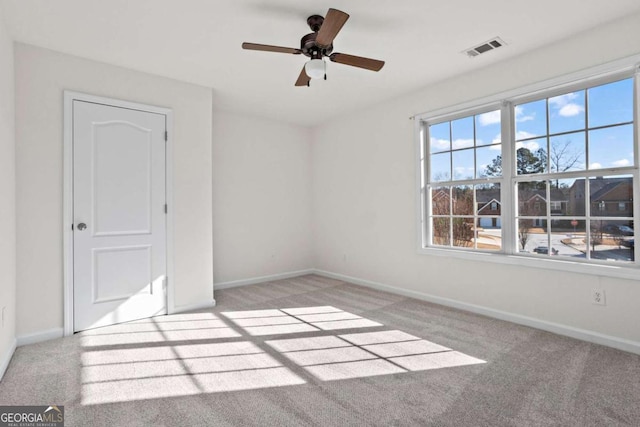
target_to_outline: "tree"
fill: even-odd
[[[473,187],[461,186],[452,188],[450,194],[449,189],[436,189],[432,195],[432,213],[434,217],[432,220],[432,236],[434,244],[447,246],[451,245],[459,247],[467,247],[472,246],[475,231],[472,217],[467,218],[455,217],[449,217],[451,211],[456,215],[473,215]]]
[[[563,143],[555,143],[551,144],[549,157],[550,163],[550,172],[564,172],[569,170],[578,164],[584,152],[572,146],[571,140],[567,140]],[[559,188],[559,180],[555,179],[556,188]]]
[[[550,161],[550,172],[564,172],[575,166],[581,158],[583,153],[582,151],[574,148],[570,140],[567,140],[563,143],[557,143],[551,144],[549,159]]]
[[[516,164],[517,175],[522,175],[540,173],[544,173],[547,163],[547,158],[544,149],[539,149],[534,152],[524,147],[517,149]],[[490,164],[485,167],[485,176],[502,176],[502,156],[498,155]]]
[[[533,219],[520,219],[519,223],[518,234],[518,240],[521,246],[522,251],[524,251],[527,243],[530,237],[530,231],[533,226]]]
[[[603,220],[596,220],[591,222],[591,233],[590,237],[592,248],[592,256],[595,258],[596,246],[603,243],[604,229],[604,224]]]

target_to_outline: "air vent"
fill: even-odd
[[[504,41],[498,37],[496,37],[486,42],[472,48],[466,50],[462,52],[471,58],[498,48],[507,44]]]

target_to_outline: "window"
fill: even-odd
[[[636,135],[634,88],[636,78],[629,75],[569,86],[564,90],[555,89],[531,95],[527,94],[467,113],[421,118],[423,205],[423,248],[448,248],[460,251],[501,253],[532,258],[549,258],[601,264],[635,264],[634,229],[635,216],[633,199],[638,185]]]
[[[463,249],[501,250],[501,239],[496,200],[500,200],[500,182],[502,173],[501,158],[501,110],[493,110],[487,112],[435,123],[429,126],[428,131],[429,139],[428,150],[430,194],[429,227],[431,231],[430,245],[444,247],[453,247]]]
[[[551,200],[550,203],[551,212],[552,214],[557,213],[562,213],[562,201],[557,201]]]

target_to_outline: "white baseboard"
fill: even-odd
[[[8,349],[2,356],[0,359],[0,381],[1,381],[6,371],[17,346],[17,343],[15,339],[14,339],[11,345]]]
[[[271,275],[231,281],[219,283],[214,283],[214,291],[224,289],[260,283],[270,281],[281,280],[315,273],[317,271],[313,269],[302,270],[282,273]]]
[[[215,299],[211,299],[213,300],[202,303],[191,304],[176,306],[171,314],[173,314],[185,312],[192,311],[196,310],[209,309],[213,308],[216,304]]]
[[[17,337],[17,346],[22,346],[55,339],[63,337],[64,333],[64,328],[55,328],[48,330],[20,336]]]
[[[585,341],[610,347],[633,353],[640,354],[640,342],[628,340],[595,332],[512,313],[441,297],[435,296],[420,292],[408,290],[368,280],[331,272],[322,270],[315,270],[314,273],[322,276],[368,287],[445,306],[451,307],[534,328],[574,338]]]

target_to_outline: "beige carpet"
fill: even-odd
[[[66,426],[202,426],[274,426],[297,425],[336,426],[363,425],[504,426],[581,426],[640,425],[640,356],[456,310],[316,276],[308,276],[215,292],[218,306],[212,311],[165,316],[93,330],[71,337],[18,348],[0,386],[0,405],[65,405]]]

